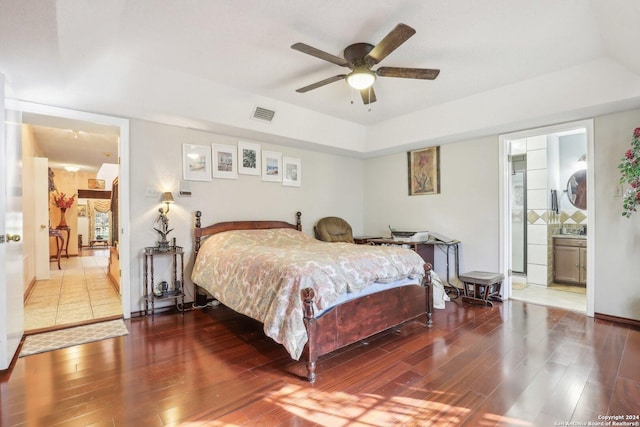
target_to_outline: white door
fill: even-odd
[[[37,157],[33,159],[34,173],[33,179],[34,193],[34,215],[33,219],[34,223],[33,229],[35,234],[34,238],[35,260],[35,276],[36,280],[48,280],[50,277],[50,268],[57,268],[57,264],[50,264],[49,239],[49,221],[48,202],[49,198],[48,187],[48,159]]]
[[[12,111],[5,111],[4,104],[4,93],[5,81],[4,76],[0,73],[0,152],[0,318],[0,370],[8,369],[21,340],[24,329],[24,311],[23,300],[24,290],[23,267],[23,248],[22,239],[23,227],[22,218],[21,133],[21,124],[20,115]]]

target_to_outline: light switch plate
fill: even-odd
[[[145,197],[150,198],[160,198],[161,194],[160,192],[152,187],[147,187],[145,193]]]

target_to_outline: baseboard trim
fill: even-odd
[[[24,293],[24,302],[26,305],[26,303],[34,289],[35,289],[36,281],[35,277],[33,277],[31,281],[28,285]]]
[[[633,326],[640,328],[640,320],[631,319],[620,317],[599,313],[594,313],[594,316],[596,319],[609,321]]]

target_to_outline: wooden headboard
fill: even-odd
[[[280,228],[291,228],[302,232],[301,219],[301,212],[296,212],[296,224],[293,224],[282,221],[230,221],[217,223],[203,228],[201,225],[201,211],[196,211],[195,215],[196,217],[194,232],[195,240],[195,255],[199,251],[202,239],[204,237],[226,231],[235,230],[269,229]]]

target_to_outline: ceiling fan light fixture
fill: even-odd
[[[354,89],[359,90],[367,89],[373,85],[376,79],[375,73],[370,70],[366,68],[355,68],[351,73],[347,75],[346,80],[349,85]]]

